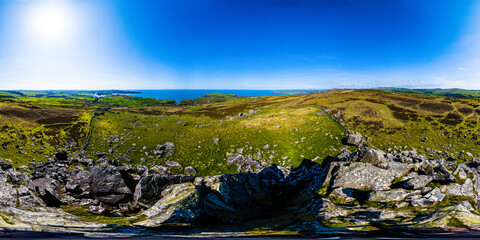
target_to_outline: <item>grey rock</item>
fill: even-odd
[[[368,201],[379,202],[393,202],[402,201],[408,196],[412,193],[411,192],[400,188],[397,189],[373,191],[369,195]]]
[[[98,215],[106,215],[108,212],[108,210],[102,206],[100,205],[97,206],[93,205],[91,206],[87,209],[87,212],[92,213]]]
[[[165,164],[170,167],[177,167],[182,168],[182,167],[178,162],[170,161],[166,161]]]
[[[407,164],[397,163],[393,162],[385,165],[386,169],[376,167],[369,163],[356,162],[349,165],[341,165],[333,180],[333,187],[338,187],[362,190],[367,190],[371,191],[376,190],[389,190],[393,180],[407,173],[413,167]]]
[[[0,169],[5,171],[6,170],[12,168],[12,164],[11,163],[7,163],[6,161],[0,159]]]
[[[369,148],[365,149],[365,152],[362,158],[359,159],[359,162],[362,162],[374,164],[381,163],[384,159],[384,152],[374,149]]]
[[[146,175],[157,174],[167,174],[168,169],[167,168],[163,166],[156,165],[153,167],[149,170],[148,169],[148,174]]]
[[[461,196],[474,198],[476,195],[474,192],[472,180],[467,178],[464,184],[462,185],[456,183],[448,185],[444,185],[440,187],[440,190],[447,195],[452,196]]]
[[[352,202],[356,200],[355,195],[355,191],[351,189],[337,188],[336,188],[330,193],[329,197],[334,203],[339,204],[347,204]]]
[[[60,161],[64,161],[68,160],[68,154],[66,150],[61,150],[63,151],[59,151],[55,153],[55,160]]]
[[[146,220],[136,223],[137,226],[152,227],[167,223],[193,223],[200,215],[200,210],[199,206],[200,202],[199,191],[192,183],[184,183],[182,184],[177,184],[169,186],[161,193],[161,199],[150,208],[142,213],[142,214],[146,216]]]
[[[189,175],[193,175],[197,174],[197,171],[195,170],[196,169],[190,166],[186,167],[184,170],[185,174]]]
[[[243,155],[239,154],[235,154],[235,155],[228,158],[227,161],[228,164],[232,164],[236,163],[244,158]]]
[[[124,156],[123,154],[122,159],[127,162],[131,162],[131,160],[129,156],[125,155]]]
[[[429,175],[432,176],[432,180],[444,183],[451,183],[456,182],[456,179],[449,170],[448,170],[442,165],[437,165],[432,171]]]
[[[71,176],[65,185],[65,190],[78,198],[85,198],[90,197],[90,183],[89,185],[90,172],[82,170],[73,176]]]
[[[164,150],[169,149],[175,147],[175,144],[171,142],[166,142],[165,144],[159,145],[156,146],[156,150]]]
[[[411,202],[412,206],[417,207],[423,207],[421,208],[429,207],[434,204],[441,202],[444,198],[445,196],[446,195],[442,193],[439,188],[436,188],[434,189],[425,195],[421,198],[412,199]]]
[[[133,198],[133,194],[132,189],[135,184],[133,179],[127,172],[118,170],[110,165],[104,164],[98,166],[92,167],[90,171],[89,184],[91,191],[93,197],[98,200],[105,203],[115,205],[119,203],[128,202]]]
[[[79,163],[85,166],[93,165],[94,161],[91,159],[82,158],[78,160]]]
[[[352,145],[359,147],[363,145],[366,142],[363,139],[362,135],[360,133],[356,133],[354,134],[349,134],[347,137],[347,144]]]
[[[414,177],[400,183],[399,185],[406,189],[418,189],[423,188],[432,181],[433,178],[431,176],[425,175],[418,175]]]
[[[134,200],[139,202],[143,204],[149,205],[153,204],[159,200],[160,200],[162,191],[171,185],[185,183],[189,182],[193,182],[194,177],[190,176],[172,175],[163,175],[156,174],[143,177],[136,186],[134,196]]]
[[[40,194],[41,197],[47,205],[48,206],[56,207],[60,206],[62,197],[61,192],[61,186],[59,181],[51,178],[45,177],[43,178],[35,179],[35,180],[31,182],[32,187],[34,187],[36,192]]]

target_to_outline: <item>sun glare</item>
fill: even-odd
[[[65,41],[73,35],[75,31],[75,13],[70,5],[69,7],[67,1],[47,1],[49,0],[40,2],[37,6],[36,4],[27,15],[27,27],[28,31],[32,36],[34,41],[41,41],[45,43],[56,44]]]

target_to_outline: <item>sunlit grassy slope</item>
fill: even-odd
[[[436,157],[440,155],[444,157],[455,157],[461,159],[470,158],[468,152],[478,156],[480,149],[478,137],[480,133],[478,123],[480,112],[479,108],[480,102],[478,98],[450,98],[419,94],[386,92],[372,90],[340,91],[322,93],[306,96],[300,105],[319,105],[330,109],[335,117],[350,129],[361,133],[369,137],[369,144],[385,150],[392,148],[415,148],[420,152],[425,153],[431,157]],[[441,155],[430,150],[443,151]]]
[[[312,159],[316,157],[320,159],[337,154],[342,147],[341,139],[345,137],[344,129],[326,114],[316,116],[323,111],[317,107],[287,107],[273,101],[263,106],[254,106],[236,111],[238,107],[242,107],[244,103],[235,103],[216,105],[204,108],[179,110],[176,114],[165,114],[169,109],[150,110],[149,114],[134,112],[123,109],[116,109],[96,118],[93,123],[93,134],[87,149],[91,153],[106,152],[110,158],[117,159],[126,154],[135,164],[158,165],[166,166],[165,161],[174,161],[179,163],[183,166],[193,166],[198,170],[200,175],[217,174],[226,172],[234,174],[237,170],[237,165],[227,165],[227,158],[237,153],[244,155],[266,165],[274,163],[284,166],[297,165],[305,158]],[[175,143],[173,156],[166,156],[169,150],[165,150],[163,154],[155,154],[155,146],[168,142]],[[171,172],[180,172],[183,170],[173,167]],[[245,112],[247,116],[237,117],[240,112]],[[213,143],[218,138],[218,144]]]
[[[13,164],[16,166],[27,164],[35,159],[38,161],[45,161],[47,156],[51,156],[58,149],[67,149],[73,152],[77,151],[82,148],[88,134],[88,130],[91,118],[91,112],[85,109],[71,108],[62,108],[47,106],[34,105],[22,103],[0,102],[0,158],[11,159]]]
[[[110,96],[100,99],[82,95],[72,96],[39,97],[28,92],[22,93],[0,92],[0,158],[11,158],[16,166],[30,162],[34,157],[38,161],[43,161],[58,149],[69,149],[72,155],[82,147],[85,142],[92,121],[91,138],[85,150],[96,160],[96,153],[105,152],[108,157],[126,163],[126,158],[131,159],[131,164],[155,165],[166,166],[167,161],[179,162],[183,167],[192,166],[197,169],[199,175],[205,175],[237,172],[237,166],[227,164],[227,157],[240,153],[264,165],[275,163],[283,166],[298,165],[303,158],[319,161],[328,156],[335,156],[343,146],[341,141],[345,136],[345,129],[358,132],[367,137],[369,145],[388,151],[414,148],[430,157],[454,157],[462,162],[480,154],[479,139],[479,128],[480,100],[475,97],[476,92],[455,89],[430,91],[417,90],[385,89],[381,90],[335,90],[306,95],[294,95],[270,97],[226,98],[220,102],[195,105],[179,105],[165,100],[142,99],[125,96]],[[155,146],[173,141],[175,147],[155,153]],[[170,167],[169,171],[175,173],[183,172],[182,168]],[[444,95],[466,93],[461,97],[448,97]],[[95,113],[103,113],[92,118]],[[324,115],[322,109],[329,113]]]

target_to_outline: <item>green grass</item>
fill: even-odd
[[[59,149],[66,149],[73,153],[81,149],[86,140],[92,113],[84,110],[49,107],[45,108],[31,105],[24,105],[0,103],[0,110],[3,114],[0,117],[0,157],[4,159],[11,159],[13,166],[16,167],[30,163],[34,158],[37,161],[44,161]]]
[[[469,161],[472,157],[479,156],[480,148],[479,139],[480,135],[479,120],[480,108],[479,110],[480,100],[475,98],[448,98],[417,93],[411,94],[364,90],[344,90],[331,93],[327,92],[305,96],[301,105],[317,105],[331,110],[336,119],[341,122],[352,131],[356,131],[367,137],[369,145],[386,151],[391,150],[417,149],[420,154],[425,154],[429,157],[445,157],[454,156],[461,162]],[[469,156],[465,153],[461,155],[461,151],[470,152],[475,156]],[[436,153],[442,151],[441,155]]]
[[[130,225],[137,222],[141,221],[145,219],[145,217],[139,214],[134,217],[130,216],[123,216],[115,217],[99,215],[94,214],[87,212],[87,207],[70,204],[71,205],[61,205],[61,208],[66,212],[81,218],[86,221],[104,223],[118,225]]]
[[[160,115],[148,115],[137,113],[114,111],[98,117],[93,122],[93,133],[87,151],[93,154],[97,152],[107,152],[110,148],[115,152],[106,156],[116,159],[125,154],[129,156],[134,164],[163,165],[167,160],[179,162],[183,166],[194,166],[198,171],[199,175],[208,175],[224,173],[236,173],[236,165],[227,165],[227,153],[234,154],[243,149],[242,154],[266,164],[276,163],[282,166],[299,165],[304,158],[312,159],[317,156],[322,159],[328,156],[335,156],[342,146],[341,140],[344,136],[344,130],[327,115],[315,116],[320,109],[314,107],[296,108],[285,108],[272,106],[262,108],[260,112],[244,118],[235,118],[231,117],[217,118],[206,116],[202,114]],[[170,141],[176,144],[173,156],[155,156],[153,152],[157,144],[163,144]],[[219,145],[214,144],[215,137],[220,139]],[[172,172],[181,172],[181,169],[171,168]],[[141,162],[142,157],[146,159],[145,163]],[[269,149],[263,149],[268,143]],[[145,145],[148,150],[142,150]],[[113,143],[108,143],[109,138]],[[148,157],[145,152],[149,153]]]
[[[232,154],[243,148],[243,154],[265,164],[275,163],[283,166],[298,165],[302,159],[322,158],[336,155],[342,146],[341,139],[345,137],[344,129],[327,115],[315,116],[324,109],[329,109],[332,116],[349,130],[359,132],[368,138],[368,145],[385,150],[415,149],[430,158],[454,156],[460,163],[472,159],[461,151],[470,152],[475,158],[480,151],[479,99],[471,97],[456,98],[439,96],[439,91],[382,90],[343,90],[322,92],[306,95],[288,95],[269,97],[238,98],[231,95],[219,93],[208,94],[199,102],[177,105],[172,101],[113,95],[113,92],[105,91],[106,97],[94,98],[89,91],[0,91],[0,144],[0,157],[12,159],[15,166],[26,164],[34,158],[43,161],[58,149],[67,149],[73,152],[78,151],[85,141],[92,113],[105,111],[104,115],[96,116],[93,121],[92,137],[87,149],[89,153],[115,151],[107,156],[116,160],[126,154],[132,159],[133,164],[164,165],[167,160],[179,162],[183,166],[192,166],[198,169],[200,175],[236,172],[236,166],[226,164],[227,153]],[[168,141],[175,142],[174,155],[169,157],[152,155],[156,144],[162,144]],[[124,139],[108,144],[107,139],[115,140],[114,135]],[[248,115],[250,110],[262,110],[256,114]],[[212,144],[215,138],[221,139],[218,145]],[[236,118],[241,113],[248,113],[244,118]],[[449,90],[445,92],[458,94],[459,90]],[[72,147],[66,144],[73,141],[78,144]],[[172,168],[171,172],[181,172],[181,169]],[[220,102],[207,100],[215,97]],[[262,149],[268,143],[270,149]],[[148,147],[147,151],[142,150],[143,146]]]

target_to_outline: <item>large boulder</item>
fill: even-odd
[[[359,147],[365,144],[365,142],[361,134],[359,133],[355,133],[353,134],[348,134],[347,139],[347,144]]]
[[[7,163],[7,162],[1,159],[0,160],[0,169],[2,170],[6,170],[12,168],[12,164],[11,163]]]
[[[452,196],[460,196],[474,198],[477,196],[474,192],[474,187],[473,183],[471,179],[467,178],[464,184],[460,184],[456,183],[449,185],[444,185],[440,187],[440,190],[447,195]]]
[[[445,194],[442,193],[438,187],[437,187],[424,195],[423,197],[416,199],[411,200],[411,202],[412,206],[417,207],[428,207],[432,205],[440,202],[445,198]]]
[[[346,188],[369,191],[380,190],[389,190],[393,180],[406,174],[414,166],[409,166],[408,164],[398,163],[387,164],[382,168],[377,167],[369,163],[357,162],[353,162],[355,163],[341,165],[333,180],[333,187],[337,187]]]
[[[51,178],[45,177],[37,179],[36,179],[31,182],[31,186],[35,188],[35,190],[40,196],[48,206],[54,207],[58,207],[61,203],[62,196],[61,191],[61,186],[59,181]]]
[[[254,174],[248,172],[234,175],[223,175],[219,178],[219,182],[213,183],[211,189],[212,191],[206,195],[203,204],[203,209],[204,217],[211,221],[232,222],[238,222],[253,217],[264,216],[270,213],[274,205],[271,195],[270,189]]]
[[[440,164],[433,168],[429,175],[431,176],[433,181],[435,181],[448,184],[448,183],[452,183],[456,182],[456,179],[450,171],[446,169],[443,165]]]
[[[76,175],[70,177],[65,186],[65,190],[78,198],[86,198],[90,196],[90,172],[88,171],[79,171],[79,172],[75,174]]]
[[[121,170],[117,170],[114,166],[103,164],[98,166],[92,167],[90,171],[89,184],[91,191],[92,196],[102,202],[107,204],[114,205],[125,202],[127,202],[133,199],[133,189],[135,185],[133,178],[126,172]]]
[[[368,199],[369,201],[380,202],[395,202],[402,201],[412,193],[410,191],[399,188],[398,189],[386,190],[374,191],[369,194],[369,198]]]
[[[137,223],[134,225],[152,227],[167,223],[192,223],[200,217],[200,192],[193,183],[183,183],[181,184],[176,184],[166,187],[159,196],[161,199],[150,208],[142,213],[142,215],[146,216],[146,220]]]
[[[417,175],[404,181],[399,184],[402,187],[406,189],[420,189],[424,187],[429,184],[432,181],[432,177],[427,175]]]
[[[147,205],[155,204],[161,197],[161,192],[171,185],[189,182],[193,182],[194,177],[190,176],[177,175],[171,176],[173,175],[163,175],[156,174],[143,177],[136,186],[134,194],[134,200]]]
[[[18,207],[22,209],[31,210],[41,210],[46,207],[46,205],[43,200],[38,197],[31,191],[27,187],[20,185],[17,189],[11,184],[7,182],[7,179],[5,175],[1,174],[0,177],[0,211],[4,210],[10,207]]]
[[[364,150],[363,158],[362,156],[359,160],[359,162],[362,162],[374,164],[381,163],[384,159],[385,152],[375,149],[368,148]]]

